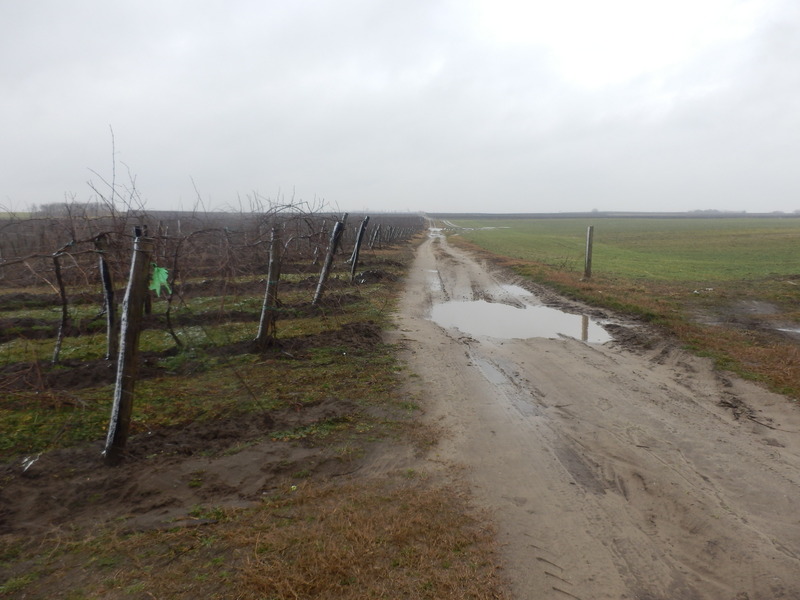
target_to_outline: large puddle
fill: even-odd
[[[431,314],[431,319],[443,328],[453,328],[472,336],[506,339],[549,338],[570,337],[589,343],[602,344],[612,339],[608,332],[596,321],[585,315],[570,314],[547,306],[523,304],[519,307],[497,302],[490,302],[480,300],[471,302],[455,301],[434,305]]]

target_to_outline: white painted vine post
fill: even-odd
[[[138,344],[145,299],[148,289],[148,280],[154,244],[153,239],[142,236],[142,228],[136,227],[130,274],[122,306],[120,341],[117,359],[117,374],[111,415],[104,452],[105,463],[111,466],[117,465],[122,459],[128,436],[133,404],[137,368]]]
[[[585,266],[583,279],[587,280],[591,278],[592,272],[592,261],[593,239],[593,226],[589,226],[587,230],[586,245]]]

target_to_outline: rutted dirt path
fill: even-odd
[[[401,306],[400,333],[430,421],[441,425],[445,434],[431,460],[461,466],[479,504],[489,510],[496,522],[506,568],[516,599],[687,599],[742,600],[800,598],[800,411],[791,401],[712,370],[709,364],[659,340],[646,350],[618,341],[595,346],[568,338],[512,340],[472,337],[455,330],[445,330],[428,319],[432,304],[449,300],[485,300],[518,304],[489,268],[434,235],[420,247]],[[632,323],[616,331],[637,330]]]

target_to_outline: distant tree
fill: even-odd
[[[84,202],[67,201],[63,202],[41,204],[40,206],[32,205],[32,211],[39,216],[46,217],[75,217],[80,218],[106,216],[110,213],[105,204],[98,202]]]

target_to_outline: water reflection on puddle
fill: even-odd
[[[603,343],[611,340],[611,336],[595,321],[586,316],[570,314],[550,307],[538,305],[526,305],[520,308],[500,303],[492,303],[481,300],[470,302],[448,302],[434,305],[430,318],[443,328],[455,328],[468,335],[490,337],[505,339],[523,339],[536,337],[553,338],[564,336],[570,337],[590,343]]]

